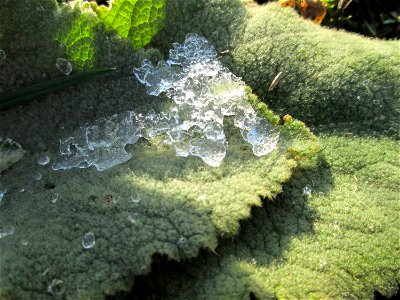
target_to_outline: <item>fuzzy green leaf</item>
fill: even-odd
[[[110,8],[103,6],[98,7],[95,3],[91,4],[87,3],[76,2],[71,5],[66,5],[62,6],[58,14],[60,25],[55,38],[65,48],[69,58],[72,60],[78,69],[91,68],[96,58],[95,47],[96,37],[98,33],[99,26],[102,22],[108,30],[115,30],[120,37],[128,39],[135,48],[140,48],[146,46],[162,26],[164,18],[164,0],[115,0],[110,2]]]
[[[127,148],[134,155],[130,161],[102,172],[93,168],[54,172],[49,166],[38,166],[37,159],[45,153],[51,158],[51,165],[59,155],[59,139],[68,136],[77,128],[98,118],[129,110],[137,112],[160,111],[169,104],[164,97],[152,97],[131,77],[132,67],[139,65],[144,55],[159,58],[159,53],[153,50],[144,53],[132,51],[132,47],[126,47],[126,41],[108,32],[97,35],[96,60],[117,66],[118,70],[105,79],[100,78],[55,95],[51,94],[40,102],[27,104],[21,114],[21,108],[13,108],[0,114],[0,132],[20,142],[27,152],[23,159],[2,174],[1,184],[7,191],[1,202],[0,226],[14,226],[14,234],[0,238],[0,299],[39,299],[55,297],[102,299],[106,295],[129,289],[136,275],[149,273],[154,253],[160,253],[177,260],[195,257],[201,248],[216,249],[218,236],[234,236],[239,228],[239,220],[249,217],[251,207],[261,205],[260,197],[273,198],[281,191],[281,186],[289,177],[299,161],[314,155],[319,149],[317,141],[302,122],[291,120],[277,126],[282,135],[276,150],[266,157],[255,157],[248,144],[244,143],[237,128],[228,125],[225,132],[229,140],[228,154],[220,168],[213,168],[206,165],[198,158],[177,157],[173,148],[143,141]],[[25,71],[35,78],[36,73],[18,62],[23,60],[26,51],[21,47],[18,57],[13,57],[14,69],[6,65],[9,74]],[[276,124],[279,118],[258,101],[248,88],[249,100],[255,106],[260,106],[260,113]],[[95,244],[92,249],[83,249],[82,238],[88,232],[94,232]],[[43,33],[39,31],[23,38],[41,41]],[[50,48],[39,55],[45,55],[56,48]],[[54,202],[55,192],[59,198]],[[51,295],[52,290],[60,295]],[[51,284],[59,283],[53,289]],[[48,64],[47,69],[55,66]],[[37,5],[33,0],[30,5]]]
[[[355,125],[359,123],[376,131],[398,136],[398,121],[400,117],[400,91],[397,87],[400,81],[400,61],[399,40],[389,41],[366,38],[358,35],[325,28],[303,19],[291,8],[282,8],[276,3],[259,6],[252,5],[246,12],[238,1],[227,1],[221,0],[205,1],[191,0],[189,1],[169,1],[166,9],[167,15],[166,24],[154,40],[158,46],[165,50],[172,41],[181,40],[186,32],[195,32],[203,35],[216,45],[218,52],[229,49],[231,55],[224,58],[224,62],[228,64],[233,72],[245,80],[269,107],[280,114],[289,114],[309,124],[318,125],[325,125],[329,123],[351,122]],[[279,72],[283,72],[283,77],[275,88],[269,92],[268,87]]]
[[[281,184],[288,179],[298,160],[312,155],[319,148],[317,142],[302,123],[297,121],[280,126],[281,140],[277,149],[267,156],[256,158],[247,144],[243,143],[239,131],[228,126],[225,133],[230,137],[228,153],[221,168],[213,168],[205,165],[200,159],[176,157],[174,148],[142,142],[131,147],[132,161],[99,173],[96,169],[75,170],[56,172],[48,168],[40,168],[35,161],[42,151],[35,146],[38,131],[52,146],[45,152],[52,158],[57,158],[57,136],[66,136],[48,124],[56,124],[57,116],[48,115],[46,122],[37,122],[36,116],[52,110],[49,104],[32,106],[33,118],[27,118],[26,124],[19,124],[19,130],[2,128],[28,145],[30,154],[2,176],[2,184],[8,191],[1,204],[0,217],[2,226],[15,226],[15,234],[0,239],[1,252],[0,259],[2,270],[0,295],[4,296],[9,293],[14,298],[41,298],[47,294],[47,288],[54,279],[62,280],[61,294],[74,298],[80,298],[87,295],[97,300],[106,294],[128,289],[133,280],[132,275],[146,274],[149,270],[153,254],[160,253],[177,260],[196,256],[200,248],[216,249],[218,236],[232,236],[237,233],[240,219],[248,218],[251,206],[261,205],[260,197],[273,198],[281,191]],[[77,102],[94,105],[94,101],[86,101],[78,94],[85,95],[85,88],[74,94],[67,94],[57,98],[65,104],[67,97],[72,103],[62,107],[70,119],[61,122],[68,127],[82,118],[82,112],[74,111]],[[82,246],[82,238],[87,231],[95,233],[96,243],[93,249],[85,250]],[[131,106],[136,110],[144,112],[149,105],[154,109],[163,103],[157,97],[150,104],[140,101]],[[118,78],[124,85],[124,98],[129,100],[131,92],[127,87],[130,80]],[[104,83],[99,92],[104,94],[116,81]],[[12,114],[1,116],[8,124],[16,122]],[[38,270],[45,275],[32,278],[25,275]],[[135,94],[148,102],[149,98],[142,91]],[[50,200],[55,192],[59,197],[55,204]],[[109,98],[112,106],[120,99]],[[38,171],[43,178],[37,182]],[[19,192],[22,187],[28,192]]]
[[[101,22],[103,22],[107,28],[116,30],[120,36],[124,37],[129,39],[135,48],[140,48],[148,44],[161,27],[164,20],[164,12],[165,0],[115,0],[110,2],[110,8],[103,6],[101,6],[97,9],[95,5],[94,8]]]
[[[59,12],[59,21],[62,26],[59,26],[54,39],[59,42],[61,47],[64,48],[67,55],[77,69],[88,69],[94,66],[93,65],[95,60],[95,51],[94,47],[96,28],[98,25],[98,21],[96,16],[88,10],[82,11],[81,7],[76,3],[71,10],[71,6],[64,6]]]
[[[398,160],[399,144],[387,138],[342,137],[335,135],[325,135],[320,138],[325,148],[319,159],[302,167],[283,188],[283,192],[273,203],[265,202],[263,208],[257,208],[253,210],[251,219],[243,223],[240,235],[232,241],[223,241],[216,250],[218,255],[208,254],[187,264],[177,265],[173,263],[155,266],[152,286],[157,286],[159,292],[153,291],[161,299],[247,299],[251,292],[256,299],[372,299],[375,291],[387,296],[393,295],[400,280],[399,271],[399,239],[400,225],[398,213],[400,208],[399,197],[400,164]],[[303,190],[306,185],[312,189],[311,195],[305,195]]]
[[[286,181],[299,160],[311,157],[319,148],[304,124],[286,115],[280,147],[269,156],[256,160],[234,130],[229,131],[230,149],[224,165],[217,169],[208,168],[197,158],[178,158],[170,148],[144,142],[127,149],[135,156],[130,162],[100,173],[92,169],[55,172],[37,165],[36,160],[45,152],[54,160],[58,151],[58,139],[67,135],[83,123],[128,110],[139,112],[160,111],[167,104],[165,99],[148,96],[131,75],[133,65],[137,67],[145,56],[157,61],[173,42],[181,42],[188,32],[196,32],[206,37],[219,51],[230,50],[221,60],[239,75],[281,113],[293,113],[298,117],[334,130],[346,126],[346,134],[356,134],[355,142],[334,153],[346,140],[342,139],[324,152],[332,168],[331,176],[323,164],[303,170],[309,178],[294,179],[287,187],[293,195],[284,194],[273,202],[266,201],[264,210],[270,209],[270,223],[260,219],[256,210],[250,221],[254,223],[252,231],[243,227],[248,247],[237,241],[239,249],[265,249],[252,235],[268,237],[268,230],[279,230],[284,251],[279,250],[264,261],[267,269],[268,259],[277,259],[276,268],[288,252],[288,266],[296,266],[294,260],[308,258],[319,269],[320,257],[303,251],[319,249],[311,234],[310,226],[326,239],[321,242],[327,255],[330,265],[338,266],[343,261],[335,259],[338,246],[352,245],[348,252],[356,259],[350,263],[350,273],[339,282],[333,270],[317,270],[306,278],[307,285],[315,286],[320,276],[333,292],[367,296],[375,287],[389,295],[398,280],[399,265],[395,263],[393,225],[397,223],[389,206],[397,202],[390,200],[398,193],[395,174],[398,169],[391,158],[381,161],[383,154],[376,143],[363,142],[362,134],[370,134],[366,127],[374,127],[381,132],[390,133],[396,125],[398,114],[398,41],[372,41],[356,36],[321,28],[296,16],[293,12],[270,5],[247,12],[239,0],[181,0],[166,2],[167,25],[153,40],[159,50],[133,50],[130,42],[98,23],[93,28],[93,65],[97,67],[118,66],[118,71],[105,81],[100,79],[56,95],[52,94],[42,101],[0,113],[0,133],[21,143],[27,153],[21,161],[2,174],[0,185],[8,188],[0,208],[1,226],[14,225],[15,233],[0,239],[0,297],[6,299],[26,299],[63,297],[98,299],[130,288],[135,275],[148,273],[155,253],[165,254],[171,259],[180,261],[197,255],[200,248],[216,249],[218,237],[233,237],[239,229],[238,220],[250,217],[250,207],[261,204],[260,196],[271,198],[280,192],[282,182]],[[57,7],[54,0],[25,1],[9,0],[0,2],[0,42],[8,57],[0,62],[1,90],[10,91],[60,75],[54,64],[57,57],[65,57],[67,50],[54,43],[55,30],[65,30],[85,13],[76,8],[53,14]],[[265,256],[262,250],[251,255],[233,254],[251,261],[226,271],[213,289],[221,291],[220,298],[231,298],[231,278],[242,277],[247,286],[237,284],[234,295],[248,295],[250,283],[246,281],[250,273],[258,287],[252,291],[280,297],[308,293],[294,275],[299,274],[298,265],[291,274],[289,267],[274,277],[254,272],[251,259]],[[372,199],[363,210],[354,203],[353,215],[358,218],[356,234],[343,237],[330,227],[343,213],[346,203],[353,203]],[[304,199],[300,193],[311,177],[315,188],[333,192]],[[275,124],[280,120],[250,95],[249,99],[268,120]],[[82,236],[89,231],[95,233],[96,243],[92,249],[83,249]],[[266,89],[282,67],[285,75],[270,96]],[[384,226],[373,223],[378,243],[361,229],[372,222],[373,216]],[[360,191],[353,190],[351,168],[361,171]],[[60,295],[50,295],[47,290],[52,282],[58,282]],[[193,280],[193,285],[207,297],[203,280]],[[223,241],[218,251],[222,262],[226,262],[222,249],[233,250]],[[306,211],[313,208],[327,218],[318,223],[316,216]],[[376,262],[363,254],[361,245],[377,256]],[[368,156],[367,165],[355,152],[359,147]],[[278,292],[271,287],[276,277],[284,287]],[[311,217],[293,225],[293,215]],[[381,141],[385,149],[398,143],[385,139]],[[53,192],[60,194],[58,202],[50,203]],[[141,199],[138,203],[130,200],[138,191]],[[323,181],[330,177],[339,184],[332,185]],[[39,182],[35,180],[38,170],[43,177]],[[376,211],[380,199],[384,209]],[[328,293],[322,289],[314,297]],[[183,265],[182,273],[192,267]],[[361,275],[359,270],[366,270],[369,274]],[[324,137],[327,145],[334,142]],[[217,274],[219,270],[207,264]]]

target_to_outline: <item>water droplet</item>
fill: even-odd
[[[177,242],[179,246],[183,246],[187,244],[187,239],[185,237],[181,236],[181,238],[180,236]]]
[[[319,263],[320,269],[325,269],[325,267],[326,267],[328,263],[326,259],[321,259]]]
[[[63,58],[57,58],[56,62],[56,66],[63,74],[68,75],[72,72],[72,67],[71,63],[67,60]]]
[[[2,238],[6,236],[14,234],[14,232],[15,230],[13,226],[3,226],[1,227],[0,228],[0,238]]]
[[[375,105],[379,105],[380,103],[380,101],[376,99],[374,100],[373,101],[374,106]]]
[[[334,220],[334,224],[333,227],[337,230],[341,229],[340,228],[340,222],[338,220]]]
[[[4,50],[0,49],[0,59],[6,59],[6,54]]]
[[[51,203],[56,203],[59,197],[59,194],[55,192],[52,192],[50,199]]]
[[[6,193],[6,189],[0,189],[0,203],[2,199]]]
[[[136,203],[140,202],[141,199],[140,196],[139,192],[135,191],[133,191],[130,198],[132,201],[132,202]]]
[[[20,241],[21,245],[26,246],[28,245],[28,241],[26,240],[22,240]]]
[[[303,195],[310,195],[312,191],[312,188],[308,185],[306,185],[303,189]]]
[[[253,265],[257,265],[257,262],[255,258],[252,258],[251,262]]]
[[[50,161],[50,160],[49,156],[45,155],[44,155],[40,157],[37,161],[38,164],[42,166],[47,165]]]
[[[35,172],[33,176],[34,179],[38,181],[42,179],[43,175],[39,172]]]
[[[25,188],[23,187],[22,186],[19,190],[20,194],[21,193],[25,192]]]
[[[58,279],[53,279],[51,283],[49,285],[47,289],[48,293],[53,294],[57,294],[61,293],[62,289],[62,285],[63,281]]]
[[[134,224],[135,223],[137,222],[140,216],[138,213],[134,212],[132,213],[131,213],[129,217],[129,221]]]
[[[89,232],[85,234],[82,239],[82,245],[85,249],[89,249],[93,247],[95,244],[95,237],[93,233],[91,232]]]
[[[359,96],[357,96],[357,99],[360,100],[362,98]]]

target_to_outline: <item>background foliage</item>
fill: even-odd
[[[367,36],[387,39],[400,37],[400,6],[398,0],[320,0],[327,4],[327,14],[322,24],[324,26],[343,29],[348,31],[362,34]],[[271,2],[271,0],[253,0],[260,4]],[[342,3],[342,7],[339,7],[339,3]]]

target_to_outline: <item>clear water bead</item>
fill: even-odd
[[[50,197],[51,204],[52,203],[56,203],[58,201],[59,195],[58,193],[54,192],[53,191]]]
[[[13,226],[1,226],[0,229],[0,238],[2,238],[6,236],[14,234],[15,229],[14,228]]]
[[[40,157],[37,161],[38,164],[42,166],[47,165],[50,161],[50,160],[49,156],[45,155],[44,155]]]
[[[49,284],[47,288],[47,292],[51,294],[57,294],[61,293],[62,289],[62,285],[63,281],[58,279],[53,279],[51,283]]]
[[[306,195],[310,195],[312,191],[312,188],[308,185],[306,185],[303,189],[303,194]]]
[[[23,187],[22,186],[19,190],[20,193],[24,193],[25,192],[25,188]]]
[[[93,233],[91,232],[89,232],[85,234],[82,239],[82,244],[83,248],[88,249],[92,248],[95,244],[95,237]]]
[[[129,217],[129,221],[134,224],[137,222],[140,216],[138,213],[134,212],[132,213],[131,213]]]
[[[57,58],[56,62],[56,66],[63,74],[68,75],[72,72],[72,67],[71,63],[67,60],[63,58]]]
[[[177,242],[179,246],[183,246],[187,244],[187,239],[183,236],[179,237],[179,238]]]
[[[38,181],[40,181],[43,177],[43,175],[39,172],[35,172],[33,176],[34,179]]]
[[[6,59],[6,54],[4,50],[0,49],[0,59]]]
[[[2,199],[6,193],[6,189],[0,189],[0,203]]]
[[[325,259],[320,259],[319,266],[321,270],[325,269],[328,264],[327,260]]]
[[[136,203],[140,202],[141,198],[139,193],[136,191],[132,192],[132,193],[130,198],[132,202]]]

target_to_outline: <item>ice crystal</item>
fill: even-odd
[[[244,83],[218,61],[216,52],[206,39],[195,34],[188,34],[184,44],[174,43],[167,61],[160,61],[156,67],[148,60],[144,60],[142,66],[133,71],[140,83],[145,85],[149,94],[157,96],[164,92],[175,104],[172,108],[159,114],[153,112],[143,115],[131,111],[99,120],[93,125],[87,124],[76,131],[72,136],[62,140],[60,150],[62,159],[53,165],[53,169],[68,169],[74,167],[84,168],[94,165],[101,171],[129,160],[132,156],[123,148],[128,144],[134,144],[140,138],[150,139],[159,135],[164,135],[164,143],[174,147],[177,156],[186,157],[190,155],[199,157],[208,165],[218,167],[226,155],[227,143],[223,129],[225,116],[233,116],[235,126],[240,129],[243,139],[252,145],[254,154],[258,156],[266,155],[276,147],[279,135],[271,125],[263,118],[258,116],[247,100]]]
[[[168,137],[165,142],[174,146],[177,155],[185,157],[191,155],[198,156],[207,164],[216,167],[220,165],[226,154],[227,144],[223,128],[224,116],[234,116],[234,125],[239,128],[245,141],[252,144],[254,154],[258,156],[266,155],[274,149],[278,140],[278,135],[271,124],[264,119],[258,116],[246,99],[245,84],[218,61],[216,52],[206,39],[195,34],[188,34],[183,45],[174,43],[166,62],[162,61],[154,68],[148,59],[143,62],[141,68],[135,69],[135,74],[139,81],[145,85],[149,94],[158,95],[163,92],[177,105],[169,112],[169,124],[169,128],[166,132]]]

